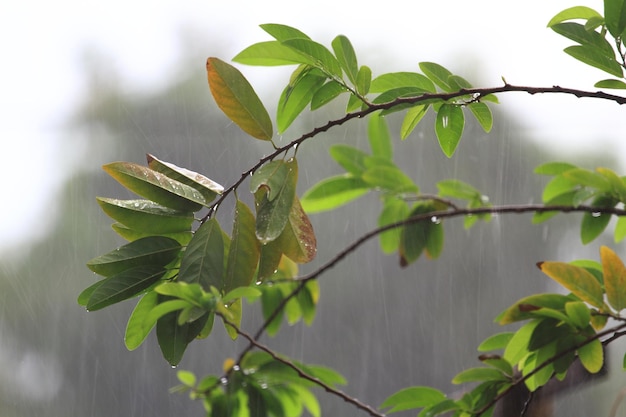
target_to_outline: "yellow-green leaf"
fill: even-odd
[[[544,273],[578,297],[582,300],[589,303],[594,306],[599,308],[603,308],[603,293],[601,285],[593,275],[584,268],[561,262],[542,262],[537,265]]]
[[[626,267],[622,261],[613,250],[605,246],[601,246],[600,252],[603,269],[603,275],[606,294],[609,303],[617,312],[625,308],[626,308]]]
[[[135,231],[148,233],[152,235],[183,232],[189,232],[194,219],[192,212],[184,212],[168,208],[148,200],[120,200],[101,197],[97,197],[96,199],[101,208],[108,216],[127,227]]]
[[[312,226],[308,217],[304,211],[297,196],[295,196],[288,217],[288,222],[277,240],[280,248],[285,255],[293,261],[297,263],[307,263],[314,259],[317,251],[317,244],[315,234]]]
[[[599,339],[595,339],[581,347],[577,350],[580,360],[582,364],[588,372],[592,373],[596,373],[600,371],[603,365],[604,361],[604,353],[602,344]]]
[[[206,65],[210,90],[217,104],[224,113],[245,132],[258,139],[265,140],[271,140],[273,133],[273,128],[271,120],[267,111],[254,90],[250,84],[240,71],[220,59],[212,57],[208,59]]]

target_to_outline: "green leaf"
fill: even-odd
[[[342,78],[342,72],[341,65],[328,49],[322,45],[309,39],[299,38],[294,38],[281,41],[284,45],[293,49],[304,55],[309,60],[308,64],[324,71],[329,75],[333,75]]]
[[[178,181],[195,189],[201,193],[205,199],[206,203],[211,202],[217,195],[222,194],[224,187],[203,175],[187,169],[179,167],[174,164],[160,160],[151,154],[147,154],[147,161],[150,168],[165,175],[170,178]]]
[[[616,77],[623,77],[623,73],[622,68],[615,58],[608,57],[594,47],[587,45],[576,45],[565,48],[564,52],[584,63],[604,71]]]
[[[454,154],[460,140],[464,127],[464,117],[462,109],[460,107],[450,104],[443,104],[438,111],[435,125],[435,129],[440,146],[445,155],[449,158]]]
[[[502,381],[507,380],[507,377],[499,370],[492,368],[471,368],[457,374],[452,380],[452,384],[460,384],[469,382],[492,381]]]
[[[357,73],[359,69],[356,54],[352,45],[348,38],[343,35],[338,35],[332,42],[332,46],[338,61],[348,77],[349,80],[354,84],[356,84]]]
[[[122,200],[99,197],[96,200],[104,212],[110,217],[131,229],[140,232],[148,233],[152,235],[190,231],[194,218],[191,212],[182,212],[165,207],[148,200]]]
[[[190,307],[190,303],[188,301],[179,299],[175,299],[161,302],[152,308],[147,315],[144,320],[144,326],[151,327],[155,324],[163,317],[174,312]],[[181,325],[180,320],[177,320],[177,325]]]
[[[335,81],[329,81],[316,91],[311,99],[311,111],[316,110],[332,101],[333,100],[343,93],[348,92],[346,88],[337,82]]]
[[[563,310],[566,303],[574,300],[568,296],[560,294],[538,294],[525,297],[519,300],[500,314],[495,321],[501,325],[511,324],[517,321],[526,320],[534,317],[530,312],[544,308],[556,310]]]
[[[604,0],[604,14],[606,26],[610,34],[615,38],[617,38],[621,36],[626,28],[626,3],[622,0]]]
[[[362,151],[352,146],[343,144],[335,144],[330,146],[329,151],[330,156],[342,167],[349,173],[354,175],[356,177],[360,177],[365,170],[365,159],[368,155]]]
[[[534,372],[539,366],[552,359],[556,353],[556,346],[557,342],[556,341],[547,345],[530,355],[525,362],[522,371],[522,376],[528,376],[524,383],[529,390],[529,391],[533,392],[548,382],[554,373],[554,364],[550,363],[535,372],[533,375],[529,376],[529,372]]]
[[[434,388],[423,386],[416,386],[403,389],[386,398],[379,408],[387,408],[392,407],[385,413],[391,413],[406,410],[418,408],[428,407],[438,403],[446,399],[446,396],[440,391]]]
[[[542,164],[538,166],[534,169],[534,173],[542,175],[558,175],[563,173],[566,171],[577,168],[576,166],[568,163],[562,162],[550,162],[548,163]]]
[[[234,57],[232,61],[247,65],[266,66],[275,66],[301,64],[309,62],[308,58],[303,57],[300,53],[284,45],[278,41],[267,41],[254,44],[246,48]]]
[[[481,197],[481,194],[476,188],[469,184],[460,180],[454,179],[449,179],[437,182],[437,187],[441,196],[455,198],[465,200],[472,200]]]
[[[288,258],[297,263],[305,263],[309,262],[315,258],[317,251],[317,243],[313,228],[308,217],[304,211],[298,197],[294,195],[294,198],[285,227],[277,240],[277,242],[282,251]]]
[[[86,306],[87,310],[92,311],[98,310],[108,306],[135,296],[139,294],[156,282],[164,275],[165,271],[162,266],[146,265],[132,268],[107,278],[101,284],[92,294]]]
[[[590,342],[584,345],[577,350],[578,355],[582,364],[587,371],[593,374],[599,372],[602,368],[604,361],[604,353],[603,349],[602,344],[599,339],[595,338]]]
[[[422,62],[418,64],[423,73],[438,86],[446,92],[451,92],[455,90],[450,84],[448,80],[452,73],[448,70],[442,66],[438,64],[430,62]]]
[[[255,272],[258,263],[260,251],[260,246],[255,235],[255,218],[249,207],[239,200],[237,200],[232,236],[228,258],[228,264],[224,281],[224,291],[228,292],[236,288],[243,286],[248,286],[251,282]]]
[[[386,198],[383,203],[383,208],[378,219],[378,226],[383,227],[403,220],[407,218],[409,214],[409,207],[405,201],[397,198]],[[402,227],[396,227],[396,228],[388,230],[380,234],[380,245],[383,253],[389,254],[394,252],[399,249]]]
[[[622,241],[626,236],[626,216],[619,216],[615,227],[614,238],[615,243],[618,243]]]
[[[158,299],[158,295],[156,292],[150,291],[141,298],[135,307],[128,320],[124,340],[127,350],[132,351],[141,345],[152,329],[155,323],[151,323],[148,327],[145,323],[145,320],[149,312],[157,305]]]
[[[240,298],[227,307],[226,308],[230,316],[229,321],[238,327],[240,327],[242,315],[242,302]],[[235,340],[238,336],[236,329],[229,325],[224,322],[225,328],[231,339]]]
[[[399,252],[400,258],[400,265],[403,267],[407,266],[417,260],[421,254],[423,250],[427,248],[431,233],[439,233],[432,230],[442,225],[433,223],[432,219],[428,218],[423,220],[413,222],[406,225],[402,228],[401,235]],[[431,202],[420,202],[415,205],[408,218],[417,217],[437,210]]]
[[[588,327],[590,323],[591,318],[591,314],[590,310],[584,302],[576,301],[565,303],[565,310],[570,319],[578,329],[584,329]]]
[[[586,20],[594,18],[603,18],[600,14],[594,10],[588,7],[584,6],[576,6],[574,7],[568,8],[560,12],[551,19],[547,26],[551,27],[556,24],[569,20],[576,19],[582,19]]]
[[[274,286],[270,287],[264,285],[262,288],[262,311],[264,320],[267,320],[274,312],[283,301],[283,293],[278,287]],[[269,335],[272,336],[276,335],[281,326],[284,313],[284,309],[281,309],[275,317],[269,324],[266,330]]]
[[[416,105],[409,108],[403,120],[401,128],[400,135],[402,140],[406,139],[419,123],[427,112],[429,105]]]
[[[380,93],[401,87],[416,87],[421,91],[435,93],[436,89],[432,81],[427,77],[421,74],[412,72],[395,72],[380,75],[373,80],[371,85],[370,92],[375,93]]]
[[[390,132],[385,118],[378,113],[375,113],[370,116],[368,123],[368,137],[371,149],[372,149],[372,155],[391,160],[393,155],[393,149]]]
[[[249,135],[261,140],[271,140],[273,133],[272,123],[268,113],[253,88],[240,71],[220,59],[211,57],[207,61],[206,65],[210,90],[219,108],[236,124]]]
[[[326,80],[326,76],[317,71],[313,70],[309,67],[301,66],[294,72],[293,77],[294,81],[289,84],[283,91],[279,99],[277,110],[277,126],[279,133],[283,133],[292,123],[296,118],[309,104],[315,94],[324,84]]]
[[[492,113],[488,105],[484,103],[480,102],[469,103],[468,107],[485,132],[489,133],[493,126],[493,118]]]
[[[603,292],[600,284],[590,272],[583,268],[562,262],[540,262],[537,265],[543,273],[544,273],[578,297],[583,301],[587,302],[592,305],[599,308],[603,308]]]
[[[211,218],[200,226],[196,231],[192,239],[182,257],[179,275],[179,281],[190,283],[198,283],[207,291],[213,286],[221,291],[224,287],[224,249],[223,232],[218,222],[215,218]]]
[[[113,230],[126,240],[130,241],[134,241],[143,238],[157,235],[171,238],[179,242],[182,246],[186,246],[192,238],[192,233],[190,229],[186,231],[182,232],[166,233],[161,233],[149,232],[141,231],[129,228],[121,223],[113,223],[112,226]]]
[[[626,84],[624,81],[620,80],[610,79],[605,79],[607,80],[602,80],[594,84],[594,87],[598,88],[619,89],[626,89]]]
[[[371,69],[367,66],[362,65],[359,69],[357,76],[356,83],[355,87],[356,87],[358,93],[364,96],[370,92],[372,79],[372,74]],[[358,99],[357,102],[361,102]]]
[[[611,218],[611,214],[599,213],[594,213],[584,212],[581,227],[581,239],[584,245],[585,244],[589,243],[595,239],[606,229]],[[611,198],[608,198],[604,196],[600,196],[593,201],[591,205],[595,207],[615,207],[616,201]]]
[[[161,236],[150,236],[124,245],[106,254],[97,257],[87,262],[87,267],[94,272],[107,277],[117,274],[125,270],[138,266],[146,265],[163,267],[175,259],[181,250],[181,246],[176,240]]]
[[[609,185],[606,189],[616,196],[620,201],[626,201],[626,185],[623,179],[618,176],[615,172],[607,168],[599,167],[595,170],[603,177],[608,180]]]
[[[262,292],[258,289],[253,287],[238,287],[229,292],[222,297],[222,302],[227,303],[238,299],[245,298],[243,297],[253,300],[261,296]]]
[[[497,357],[492,358],[488,357],[480,357],[480,360],[487,365],[494,368],[498,370],[507,376],[513,377],[514,373],[512,366],[505,360],[501,358]]]
[[[205,325],[206,320],[197,320],[191,323],[187,323],[183,325],[178,325],[178,312],[172,312],[162,317],[158,320],[156,329],[157,339],[163,355],[170,365],[175,366],[179,363],[182,358],[188,344],[198,335]]]
[[[577,184],[594,188],[604,192],[608,192],[612,190],[609,182],[607,178],[596,172],[580,168],[576,168],[567,171],[562,174],[563,177]]]
[[[362,175],[362,179],[371,186],[396,193],[418,193],[419,189],[412,179],[405,174],[402,170],[396,167],[388,166],[376,166],[365,171]]]
[[[568,326],[562,326],[560,321],[551,319],[547,319],[542,319],[538,325],[535,328],[529,340],[528,347],[528,351],[535,351],[549,344],[566,337],[573,332]]]
[[[600,251],[603,269],[604,286],[609,304],[618,312],[625,308],[626,308],[626,267],[622,261],[614,251],[605,246],[601,246]]]
[[[88,303],[89,299],[93,293],[105,280],[106,279],[102,279],[91,285],[82,291],[79,295],[77,299],[77,303],[81,306],[86,307],[87,303]]]
[[[302,206],[306,212],[313,213],[333,209],[346,204],[355,199],[360,197],[368,192],[370,188],[366,182],[359,178],[355,178],[348,175],[341,175],[327,178],[316,184],[303,195],[301,200]]]
[[[146,167],[136,164],[128,162],[114,162],[102,166],[103,170],[131,191],[145,198],[172,209],[187,212],[199,210],[202,206],[207,204],[203,195],[195,189],[178,181],[169,178],[165,175]]]
[[[518,364],[528,353],[528,343],[536,326],[542,321],[540,320],[532,320],[521,327],[512,337],[506,347],[503,356],[503,358],[513,365]]]
[[[504,349],[507,345],[511,339],[514,334],[513,332],[503,332],[490,336],[486,339],[478,346],[477,350],[481,352],[486,352],[496,350]]]
[[[582,24],[571,22],[553,24],[552,29],[559,34],[576,42],[582,45],[589,45],[610,58],[615,58],[615,53],[610,43],[600,34],[594,31],[588,31]]]
[[[269,34],[277,40],[282,42],[288,39],[300,38],[307,39],[311,39],[306,34],[295,28],[286,25],[278,24],[263,24],[259,26]]]
[[[546,202],[550,201],[559,196],[570,192],[579,188],[576,182],[567,178],[562,175],[558,175],[551,179],[546,185],[542,194],[542,200]]]
[[[431,259],[437,259],[440,255],[443,249],[444,245],[444,234],[443,227],[440,220],[431,220],[431,223],[428,227],[429,231],[427,236],[426,245],[426,255]]]

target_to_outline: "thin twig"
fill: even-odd
[[[332,387],[319,379],[308,374],[295,364],[287,359],[277,355],[272,349],[258,342],[256,338],[243,331],[235,324],[231,322],[220,313],[216,312],[216,315],[220,317],[224,323],[232,328],[241,336],[248,340],[249,344],[267,353],[275,360],[293,369],[298,375],[300,377],[317,385],[325,390],[325,391],[334,395],[353,405],[357,408],[366,412],[373,417],[385,417],[385,415],[377,411],[370,406],[361,402],[357,399],[346,394],[342,391]]]

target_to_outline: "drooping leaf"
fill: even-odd
[[[404,220],[408,217],[410,211],[406,201],[396,198],[386,198],[383,204],[383,208],[378,219],[378,226],[381,227]],[[380,234],[380,245],[383,253],[389,254],[394,252],[399,249],[402,227],[398,227],[386,231]]]
[[[565,311],[570,319],[578,329],[583,329],[589,326],[591,318],[591,312],[587,305],[583,302],[577,301],[573,301],[565,304]]]
[[[476,188],[469,184],[460,180],[454,179],[449,179],[437,182],[437,187],[441,196],[454,198],[466,200],[470,200],[480,198],[481,194]]]
[[[462,109],[460,107],[450,104],[443,104],[438,111],[435,125],[435,129],[440,146],[445,155],[449,158],[454,154],[460,140],[464,127],[465,120]]]
[[[372,155],[391,160],[393,155],[393,146],[391,141],[391,137],[387,123],[385,118],[378,113],[375,113],[370,116],[368,123],[368,137],[371,149],[372,149]]]
[[[249,82],[236,68],[217,58],[208,58],[206,66],[210,90],[219,108],[236,124],[249,135],[261,140],[271,140],[273,133],[273,128],[271,120],[267,111]]]
[[[493,126],[493,117],[490,108],[485,103],[479,102],[469,103],[468,107],[485,132],[488,133],[490,132]]]
[[[267,41],[254,44],[246,48],[234,57],[232,61],[247,65],[270,66],[292,65],[305,63],[309,62],[308,58],[304,57],[298,52],[284,45],[278,41]]]
[[[297,196],[295,195],[288,217],[287,222],[282,232],[278,238],[278,244],[284,254],[293,261],[297,263],[307,263],[314,259],[317,252],[317,243],[313,228],[308,217],[304,211]]]
[[[395,193],[418,193],[419,189],[412,179],[405,174],[402,170],[394,166],[377,166],[367,169],[362,175],[362,179],[366,182],[373,188],[378,188]]]
[[[556,32],[563,36],[583,45],[589,45],[610,58],[615,57],[615,53],[610,43],[600,34],[592,30],[587,30],[584,25],[573,22],[566,22],[553,25],[551,28]]]
[[[594,18],[603,18],[600,14],[594,10],[588,7],[584,6],[575,6],[566,9],[560,12],[552,18],[549,22],[547,26],[551,27],[556,24],[569,20],[578,19],[582,19],[586,20]]]
[[[261,246],[260,253],[259,265],[257,273],[257,283],[261,282],[270,277],[276,272],[281,259],[283,255],[283,251],[277,239]]]
[[[405,116],[401,127],[400,136],[402,140],[406,139],[412,132],[426,114],[428,110],[429,105],[416,105],[409,108]]]
[[[427,248],[431,233],[439,233],[432,230],[436,227],[442,226],[433,222],[431,218],[426,219],[409,223],[402,228],[401,235],[399,252],[400,258],[400,265],[403,267],[407,266],[417,260],[425,248]],[[417,217],[437,210],[431,202],[420,202],[415,205],[407,218]]]
[[[369,93],[371,88],[372,74],[371,70],[368,66],[362,65],[359,69],[357,76],[356,83],[356,88],[358,93],[364,96]],[[349,108],[347,111],[351,111]]]
[[[293,122],[300,113],[308,106],[316,92],[322,87],[327,79],[325,75],[309,66],[300,66],[294,73],[293,80],[283,91],[279,99],[277,110],[277,127],[279,133],[283,133]]]
[[[298,174],[297,160],[293,158],[288,161],[274,161],[260,169],[253,177],[251,184],[251,191],[255,192],[256,209],[257,213],[256,224],[256,235],[261,243],[265,244],[279,237],[288,221],[288,217],[295,197]]]
[[[255,234],[255,219],[251,210],[241,201],[237,200],[235,212],[235,216],[228,257],[228,264],[224,281],[224,291],[228,292],[235,288],[242,286],[248,286],[251,282],[257,266],[260,250],[260,246]]]
[[[597,68],[617,77],[623,77],[623,73],[622,68],[616,58],[608,57],[596,49],[596,47],[588,45],[574,45],[564,49],[565,52],[576,59],[586,64]]]
[[[158,295],[156,292],[150,291],[141,298],[135,307],[128,320],[124,340],[127,350],[132,351],[141,345],[152,329],[154,325],[153,322],[150,326],[146,326],[145,319],[150,310],[156,306],[158,301]]]
[[[101,197],[97,197],[96,200],[104,212],[110,217],[131,229],[140,232],[148,233],[151,235],[184,232],[190,231],[194,219],[192,211],[183,212],[165,207],[148,200],[120,200]]]
[[[235,325],[239,328],[241,323],[242,313],[242,301],[243,300],[239,299],[232,303],[226,308],[229,314],[229,321]],[[224,323],[225,328],[231,339],[235,340],[238,336],[237,330],[228,324]]]
[[[430,224],[428,228],[429,229],[427,238],[426,243],[426,255],[431,259],[437,259],[440,255],[443,250],[444,244],[444,234],[443,227],[440,220],[436,219],[432,219]]]
[[[581,362],[587,371],[593,374],[598,372],[601,370],[604,363],[604,353],[603,349],[602,344],[599,339],[595,339],[579,348],[578,348],[577,352]]]
[[[145,198],[172,209],[187,212],[199,210],[202,206],[207,204],[204,196],[197,190],[187,185],[172,179],[163,174],[144,166],[128,162],[114,162],[102,166],[103,170],[131,191]]]
[[[173,239],[161,236],[151,236],[134,241],[124,245],[108,253],[97,257],[87,262],[87,267],[95,273],[108,277],[114,275],[131,268],[144,265],[163,267],[175,259],[181,249],[181,245],[177,241]]]
[[[437,389],[425,386],[416,386],[403,389],[388,397],[384,401],[380,406],[381,409],[391,407],[386,413],[390,413],[417,408],[429,407],[446,399],[446,395]]]
[[[156,328],[157,340],[164,358],[167,360],[170,365],[175,366],[179,363],[183,356],[187,346],[202,330],[208,318],[208,313],[203,320],[197,320],[191,323],[186,323],[182,325],[178,325],[178,312],[172,312],[162,317],[158,320]]]
[[[160,160],[151,154],[147,154],[147,161],[150,168],[199,191],[204,196],[206,203],[211,202],[217,195],[222,194],[224,187],[201,174],[195,172],[187,169],[179,167],[174,164]]]
[[[165,271],[162,266],[148,265],[142,265],[125,270],[104,280],[100,286],[92,293],[86,306],[87,310],[92,311],[98,310],[108,306],[135,296],[139,294],[156,282],[164,275]]]
[[[86,307],[89,300],[94,291],[106,280],[102,279],[91,285],[82,291],[79,295],[77,299],[77,303],[82,307]]]
[[[211,218],[198,228],[182,257],[178,281],[190,283],[198,283],[207,291],[213,286],[221,291],[224,287],[224,251],[223,232],[218,222],[215,218]]]
[[[574,294],[582,300],[596,307],[603,308],[603,292],[600,284],[593,275],[584,268],[561,262],[541,262],[537,264],[541,271]]]
[[[349,80],[354,84],[356,84],[357,73],[359,69],[356,54],[352,45],[348,38],[343,35],[338,35],[332,42],[332,46],[338,61],[348,77]]]
[[[453,87],[449,82],[449,78],[452,74],[449,70],[438,64],[430,62],[420,62],[419,66],[426,76],[445,92],[450,92],[455,91]]]
[[[626,267],[622,261],[613,250],[605,246],[601,246],[600,251],[603,269],[604,286],[609,304],[618,312],[625,308],[626,308]]]
[[[348,203],[355,199],[360,197],[368,192],[370,188],[366,182],[361,179],[346,175],[342,175],[327,178],[316,184],[303,195],[301,200],[302,206],[307,213],[318,212],[332,209]]]
[[[366,168],[365,163],[366,153],[352,146],[343,144],[335,144],[330,146],[329,151],[330,156],[342,167],[349,173],[354,175],[356,177],[360,177]]]
[[[622,0],[604,0],[604,15],[606,26],[610,34],[615,38],[622,36],[626,26],[626,3]]]
[[[303,38],[294,38],[281,41],[284,45],[293,49],[299,52],[309,59],[308,64],[322,70],[328,74],[342,78],[342,71],[340,63],[326,47],[312,40]]]
[[[283,301],[283,295],[281,290],[276,286],[268,287],[264,285],[262,292],[262,311],[264,319],[267,320],[274,312]],[[269,335],[272,336],[276,335],[281,325],[284,314],[284,310],[281,309],[275,316],[269,324],[266,330]]]
[[[603,213],[594,213],[584,212],[581,227],[581,239],[584,245],[585,244],[589,243],[595,239],[606,229],[611,218],[611,214]],[[593,201],[591,205],[595,207],[614,207],[617,202],[613,199],[604,196],[600,196]]]

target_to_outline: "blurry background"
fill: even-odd
[[[5,184],[0,211],[0,413],[4,416],[147,416],[202,415],[202,405],[166,391],[176,383],[175,372],[163,360],[153,337],[133,353],[125,350],[122,337],[133,301],[90,314],[76,304],[76,295],[94,280],[84,262],[121,244],[95,202],[95,196],[127,198],[129,193],[100,170],[101,164],[115,160],[143,162],[147,153],[203,173],[226,187],[271,147],[245,136],[215,106],[206,83],[205,62],[208,55],[229,59],[249,44],[269,38],[257,25],[270,22],[293,25],[326,45],[340,32],[350,38],[361,61],[377,73],[416,70],[418,61],[436,61],[480,87],[502,85],[502,75],[511,84],[589,89],[605,74],[579,63],[561,52],[570,43],[545,27],[556,12],[579,3],[562,1],[504,4],[495,0],[419,2],[409,6],[322,1],[296,7],[289,1],[242,2],[174,1],[150,2],[24,1],[1,5],[0,46],[4,56],[0,80],[1,135],[4,156],[0,171]],[[547,289],[549,282],[534,266],[538,260],[553,259],[598,258],[598,245],[613,242],[610,234],[583,248],[578,237],[579,215],[564,215],[538,227],[530,225],[530,216],[509,215],[464,232],[460,220],[447,221],[445,254],[437,261],[422,260],[402,271],[395,257],[380,255],[376,241],[370,242],[320,279],[322,294],[317,317],[311,329],[297,324],[266,343],[298,360],[330,365],[348,377],[346,392],[376,406],[388,395],[408,385],[432,385],[452,393],[451,377],[460,370],[477,364],[475,347],[483,338],[501,329],[491,319],[517,298]],[[426,192],[434,192],[437,179],[458,178],[477,186],[496,204],[539,202],[544,179],[530,173],[541,162],[564,159],[590,168],[600,165],[624,172],[622,136],[626,123],[621,106],[590,99],[516,93],[501,95],[492,133],[486,136],[475,124],[469,124],[454,158],[444,158],[435,141],[432,118],[424,121],[403,144],[398,140],[399,118],[390,116],[397,160]],[[373,195],[334,212],[312,216],[319,243],[318,259],[305,269],[314,268],[376,224],[379,202]],[[351,122],[301,146],[299,193],[323,177],[340,172],[324,150],[331,143],[346,142],[367,148],[366,125]],[[556,415],[584,414],[605,415],[626,379],[615,369],[607,381],[559,397]],[[193,343],[179,367],[199,373],[218,372],[224,359],[236,355],[242,344],[230,342],[219,327],[209,340]],[[241,68],[271,110],[287,80],[291,68]],[[278,142],[283,144],[343,113],[340,105],[302,116]],[[353,408],[321,392],[324,415],[362,415]],[[603,2],[587,0],[584,4],[601,11]],[[248,313],[247,330],[259,323]],[[620,348],[612,356],[619,370]]]

